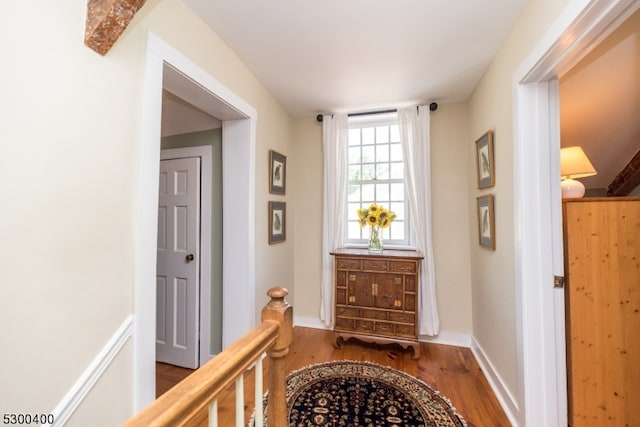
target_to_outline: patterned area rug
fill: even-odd
[[[467,425],[447,400],[421,380],[389,367],[369,362],[353,361],[335,361],[312,365],[291,373],[287,379],[287,398],[289,425],[309,427],[318,426],[378,427],[463,427]]]

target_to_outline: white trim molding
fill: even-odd
[[[518,426],[516,415],[518,412],[518,407],[517,402],[492,364],[484,351],[476,340],[472,336],[471,341],[471,350],[475,357],[485,377],[489,383],[510,422],[514,426]]]
[[[156,272],[158,184],[160,152],[162,92],[164,74],[183,79],[170,84],[188,83],[198,89],[198,100],[184,98],[188,102],[196,102],[203,111],[213,108],[220,113],[223,123],[223,261],[223,307],[231,308],[223,311],[223,348],[255,327],[255,155],[257,111],[228,88],[154,33],[148,32],[143,83],[136,229],[136,250],[134,296],[134,311],[136,318],[134,336],[134,411],[139,411],[155,399],[155,304],[148,303],[156,300],[155,278]]]
[[[640,0],[571,0],[550,28],[513,74],[514,166],[515,262],[518,322],[517,331],[520,388],[517,394],[521,399],[519,407],[513,405],[513,415],[523,427],[543,426],[558,427],[567,425],[566,373],[564,325],[564,290],[553,289],[553,275],[562,275],[562,233],[560,229],[561,205],[559,194],[559,133],[557,80],[640,6]]]
[[[51,413],[54,417],[55,421],[51,426],[63,426],[68,421],[108,368],[118,355],[127,342],[132,337],[133,329],[133,315],[129,315],[79,378]]]

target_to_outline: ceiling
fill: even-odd
[[[527,0],[461,0],[447,1],[425,0],[325,0],[320,3],[297,0],[184,0],[238,56],[293,117],[310,116],[320,112],[355,111],[431,102],[463,101],[467,100],[523,7]]]
[[[238,56],[293,117],[305,117],[327,112],[372,110],[434,101],[442,103],[467,101],[527,0],[462,0],[445,2],[432,0],[327,0],[319,4],[296,0],[184,0]],[[588,188],[605,188],[640,148],[640,13],[638,11],[560,80],[562,146],[582,145],[599,174],[582,180]],[[211,116],[220,119],[219,115],[197,109],[190,115],[189,104],[165,91],[163,106],[163,134],[167,135],[197,130],[219,126],[219,122],[212,125]]]

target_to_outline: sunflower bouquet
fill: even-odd
[[[361,208],[357,210],[360,227],[370,226],[369,250],[374,251],[382,251],[382,241],[380,235],[380,229],[388,228],[396,217],[395,213],[388,210],[382,206],[372,203],[368,208]]]

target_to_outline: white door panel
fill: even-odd
[[[199,213],[200,189],[200,158],[195,158],[161,160],[160,168],[158,226],[156,324],[156,359],[161,362],[191,368],[197,368],[199,364],[199,333],[198,329],[199,315],[199,243],[198,239],[200,223]]]

